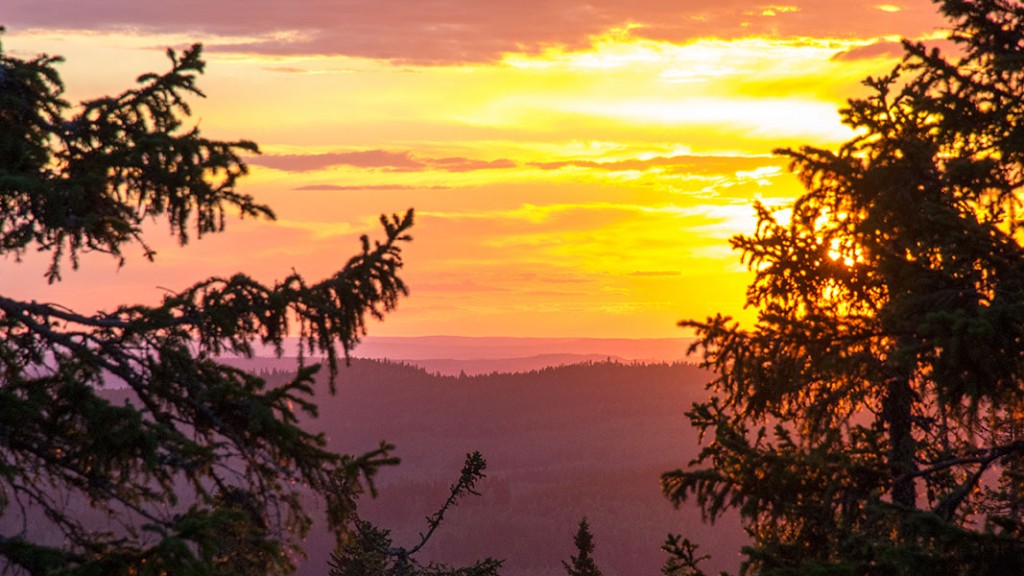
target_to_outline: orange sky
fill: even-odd
[[[195,103],[195,121],[208,137],[255,139],[264,151],[241,188],[276,209],[278,222],[229,222],[227,233],[177,249],[161,225],[154,226],[157,264],[134,258],[120,271],[109,257],[88,258],[57,287],[46,287],[41,260],[3,264],[0,287],[6,294],[96,308],[127,302],[153,302],[164,292],[209,276],[243,270],[269,282],[294,268],[314,280],[336,269],[357,249],[360,233],[376,233],[377,215],[414,207],[418,214],[404,274],[413,292],[383,324],[370,328],[373,335],[685,337],[675,322],[721,312],[751,318],[741,309],[747,277],[726,238],[752,228],[754,199],[781,206],[799,190],[795,180],[770,150],[782,146],[834,146],[851,136],[836,111],[866,75],[887,71],[897,53],[896,37],[933,37],[941,21],[928,0],[877,2],[813,0],[772,4],[743,0],[559,0],[513,3],[506,0],[224,0],[214,3],[191,0],[6,0],[2,17],[4,50],[23,58],[42,52],[66,56],[63,72],[73,101],[122,90],[141,72],[166,69],[165,47],[204,42],[209,66],[200,84],[209,98]]]

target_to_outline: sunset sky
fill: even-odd
[[[747,277],[726,239],[752,229],[754,200],[782,206],[800,187],[771,149],[805,144],[832,147],[851,137],[837,114],[847,97],[862,93],[861,78],[887,71],[899,55],[898,37],[937,38],[942,21],[930,1],[793,0],[779,5],[747,0],[562,0],[514,2],[493,0],[4,0],[0,14],[5,52],[25,58],[43,52],[67,58],[61,68],[71,101],[122,91],[142,72],[167,70],[165,49],[203,42],[209,67],[199,84],[209,98],[195,101],[193,122],[209,137],[256,140],[262,149],[241,189],[274,207],[278,221],[229,221],[227,233],[178,249],[161,224],[153,228],[158,262],[149,265],[135,250],[122,270],[108,257],[89,258],[58,287],[45,286],[43,259],[3,263],[0,288],[7,295],[108,309],[123,302],[155,302],[166,289],[178,289],[210,275],[246,271],[267,282],[296,270],[315,280],[336,270],[357,250],[360,233],[378,234],[377,215],[416,208],[415,240],[405,251],[410,297],[370,334],[652,338],[685,336],[675,322],[722,312],[752,318],[741,309]]]

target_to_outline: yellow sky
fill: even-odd
[[[119,91],[141,72],[166,69],[163,47],[206,42],[209,67],[200,84],[209,97],[195,104],[195,121],[208,137],[255,139],[264,151],[241,188],[276,209],[278,222],[230,222],[226,233],[180,249],[155,225],[156,265],[135,257],[120,271],[109,258],[94,257],[57,287],[45,287],[40,260],[4,264],[0,287],[5,293],[92,307],[151,300],[209,275],[243,270],[269,282],[295,269],[314,279],[330,273],[356,251],[360,233],[376,234],[378,214],[417,209],[415,239],[406,252],[405,277],[413,292],[383,324],[371,328],[374,335],[469,335],[635,337],[684,336],[675,322],[721,312],[751,318],[741,309],[747,277],[726,239],[752,229],[754,200],[781,206],[800,189],[772,148],[810,144],[832,148],[851,136],[836,112],[866,75],[884,72],[893,64],[894,34],[930,31],[937,22],[927,1],[862,5],[863,24],[843,26],[795,19],[823,8],[813,1],[776,6],[734,1],[736,20],[688,28],[684,35],[608,9],[585,36],[559,41],[555,31],[522,25],[522,40],[455,34],[447,44],[432,36],[400,53],[374,54],[377,44],[294,49],[304,38],[328,38],[323,31],[243,29],[94,24],[53,28],[30,22],[9,24],[3,47],[12,55],[63,54],[68,60],[61,68],[73,100]],[[465,57],[468,48],[451,45],[481,46],[480,59]],[[782,18],[794,19],[789,27],[767,25]],[[261,48],[273,41],[287,49]],[[918,20],[889,20],[911,14]]]

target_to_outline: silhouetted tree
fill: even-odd
[[[1024,174],[1024,5],[1010,0],[946,1],[940,7],[951,21],[957,56],[949,57],[920,43],[905,42],[906,56],[891,74],[866,80],[870,95],[850,101],[842,117],[859,134],[835,152],[811,148],[783,151],[806,186],[786,222],[759,205],[757,232],[732,240],[755,275],[746,302],[759,310],[757,324],[747,331],[725,316],[682,325],[696,329],[705,366],[717,372],[711,400],[695,405],[688,416],[707,441],[690,469],[665,474],[663,489],[677,504],[693,497],[711,520],[730,507],[739,510],[753,543],[746,551],[746,574],[1007,574],[1024,572],[1024,518],[1021,514],[1024,399],[1024,254],[1020,204]]]
[[[217,362],[220,353],[250,356],[257,341],[281,351],[285,336],[299,334],[305,352],[326,355],[333,380],[338,344],[346,355],[364,332],[365,315],[381,318],[407,290],[397,274],[402,264],[399,247],[412,223],[412,212],[402,217],[382,218],[386,239],[375,244],[363,237],[362,250],[330,278],[311,284],[295,273],[270,287],[243,274],[206,279],[151,306],[122,305],[110,311],[79,313],[60,305],[0,296],[0,571],[38,575],[274,574],[290,571],[294,544],[312,522],[300,500],[311,493],[320,496],[333,529],[345,527],[361,480],[391,462],[388,445],[358,458],[326,451],[324,437],[306,432],[296,424],[300,413],[316,414],[312,385],[317,366],[306,366],[281,385],[269,387],[262,378]],[[202,96],[194,81],[204,66],[199,45],[180,53],[168,51],[172,69],[166,73],[141,75],[138,88],[72,106],[65,101],[56,58],[17,59],[0,52],[0,254],[17,259],[30,250],[49,252],[48,281],[59,281],[64,263],[77,267],[81,253],[104,252],[124,263],[124,248],[135,243],[148,260],[155,256],[143,238],[143,223],[164,218],[180,242],[223,230],[227,212],[273,218],[271,210],[235,188],[246,167],[240,154],[258,152],[255,143],[210,140],[183,124],[190,96]],[[97,391],[112,381],[129,391],[127,403],[113,403]]]
[[[706,573],[698,566],[702,561],[708,559],[709,555],[698,555],[698,545],[678,535],[673,534],[667,537],[661,549],[669,555],[662,569],[662,574],[666,576],[706,576]]]
[[[594,550],[593,536],[590,531],[586,517],[580,520],[578,529],[574,537],[574,541],[578,554],[577,556],[571,556],[569,563],[563,561],[563,566],[568,576],[601,576],[601,572],[591,554]]]
[[[479,495],[475,487],[477,482],[485,477],[486,462],[479,452],[468,454],[458,480],[450,486],[448,497],[439,509],[427,519],[428,528],[426,533],[421,533],[418,542],[410,548],[394,546],[389,531],[379,528],[368,522],[356,518],[354,534],[333,553],[330,563],[330,576],[497,576],[502,562],[490,558],[479,561],[468,567],[453,567],[436,563],[420,564],[414,557],[427,543],[442,523],[448,510],[457,505],[459,500],[468,495]]]

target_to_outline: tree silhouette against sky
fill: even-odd
[[[570,562],[563,562],[563,567],[568,576],[601,576],[602,574],[595,561],[591,555],[594,551],[595,547],[593,534],[590,531],[589,524],[584,517],[580,522],[577,531],[574,536],[574,544],[577,551],[577,555],[570,558]]]
[[[951,23],[954,46],[944,52],[917,42],[905,42],[906,57],[889,75],[868,79],[869,96],[850,100],[842,118],[859,134],[835,152],[808,147],[783,151],[806,188],[785,219],[759,205],[757,231],[731,241],[755,275],[746,302],[760,312],[755,326],[747,330],[724,316],[681,323],[696,330],[704,365],[716,371],[711,400],[694,405],[688,416],[704,437],[704,448],[690,468],[663,475],[664,491],[677,505],[693,499],[712,520],[728,509],[738,509],[753,543],[746,551],[746,574],[1006,574],[1024,571],[1024,249],[1021,244],[1021,191],[1024,184],[1024,5],[1006,0],[946,1],[939,6]]]
[[[323,438],[298,426],[299,415],[316,415],[312,394],[316,365],[301,367],[292,379],[271,388],[259,377],[217,362],[220,354],[251,356],[256,342],[281,352],[285,336],[300,335],[304,352],[326,356],[333,385],[340,350],[346,355],[364,333],[366,317],[382,318],[407,291],[398,274],[402,264],[400,248],[412,223],[412,213],[382,219],[385,240],[369,241],[330,278],[311,284],[295,273],[270,286],[242,274],[210,278],[164,297],[158,306],[125,305],[86,315],[56,304],[0,298],[0,566],[33,574],[276,574],[290,571],[297,543],[312,521],[305,498],[315,494],[332,529],[343,532],[366,479],[381,465],[395,462],[385,445],[360,457],[329,452]],[[273,218],[271,210],[235,188],[246,167],[240,154],[258,152],[254,143],[210,140],[183,123],[189,113],[188,98],[201,95],[194,81],[204,66],[199,45],[180,53],[169,51],[171,71],[140,76],[137,88],[73,106],[65,101],[56,58],[17,59],[0,52],[0,252],[16,259],[33,250],[50,254],[49,282],[59,281],[65,265],[77,267],[82,253],[104,252],[124,263],[127,248],[136,248],[148,259],[155,257],[142,235],[145,222],[164,219],[181,243],[223,230],[228,212]],[[112,382],[126,390],[119,402],[99,390]],[[9,257],[6,275],[18,274]]]

